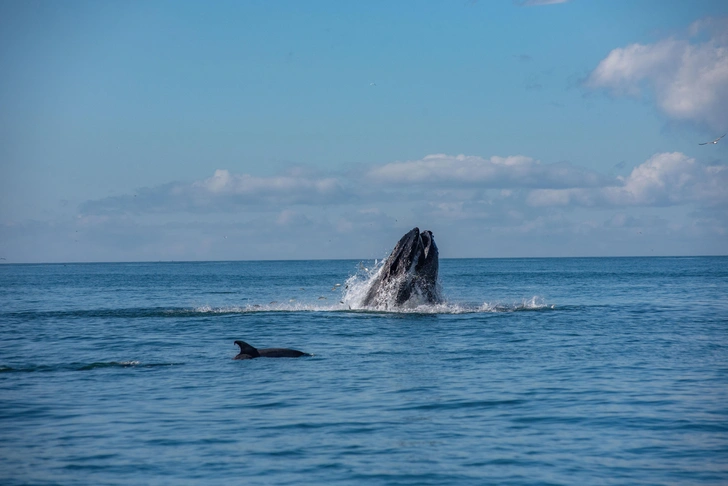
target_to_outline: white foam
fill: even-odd
[[[208,305],[197,307],[193,312],[208,314],[227,314],[277,312],[374,312],[416,314],[454,314],[511,312],[555,309],[554,304],[547,304],[542,297],[536,296],[524,298],[519,302],[509,303],[496,302],[470,303],[451,302],[445,299],[436,304],[427,303],[423,296],[415,292],[404,305],[395,305],[397,281],[390,282],[381,294],[381,298],[372,306],[366,306],[362,304],[372,284],[382,270],[384,259],[376,262],[372,268],[368,268],[362,263],[358,264],[357,272],[346,280],[344,286],[334,285],[332,289],[341,289],[342,293],[341,298],[324,301],[319,298],[312,302],[283,298],[279,301],[273,301],[267,304],[250,304],[239,306],[212,307]],[[442,294],[439,280],[437,286],[438,296]]]
[[[537,303],[543,301],[538,296],[530,299],[525,299],[520,303],[495,303],[485,302],[481,304],[475,304],[451,302],[444,302],[436,304],[417,304],[410,301],[405,306],[385,308],[381,307],[351,306],[345,302],[329,305],[323,305],[312,303],[295,303],[234,306],[224,306],[220,307],[202,306],[195,308],[192,312],[203,314],[233,314],[279,312],[371,312],[411,314],[455,314],[512,312],[542,310],[551,310],[556,308],[554,304]]]
[[[140,361],[134,360],[130,361],[123,361],[118,363],[119,365],[124,366],[135,366],[140,364]]]

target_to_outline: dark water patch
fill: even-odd
[[[334,422],[319,422],[315,423],[309,422],[298,422],[296,423],[292,423],[276,425],[267,425],[259,426],[260,431],[261,430],[273,432],[274,431],[282,431],[299,430],[303,431],[308,430],[323,430],[342,425]]]
[[[302,458],[306,456],[306,451],[300,448],[282,448],[277,450],[263,451],[258,452],[254,451],[250,454],[253,456],[262,456],[276,458],[291,459],[298,458]]]
[[[185,363],[142,363],[138,361],[127,361],[123,362],[101,362],[93,363],[74,368],[79,371],[87,371],[106,368],[137,368],[142,369],[177,366],[184,364]]]
[[[98,318],[111,319],[137,319],[156,318],[160,317],[165,318],[176,318],[190,316],[200,315],[205,314],[194,309],[182,308],[175,308],[156,307],[152,308],[129,308],[107,309],[82,309],[62,311],[36,311],[8,312],[3,314],[8,318],[29,321],[39,319],[43,320],[47,319],[68,320],[81,320]]]
[[[527,400],[517,399],[509,399],[505,400],[473,400],[471,401],[465,400],[433,402],[409,405],[395,408],[398,410],[419,410],[423,411],[436,410],[441,410],[478,409],[485,409],[503,407],[510,407],[519,406],[527,403]]]
[[[85,364],[81,363],[75,363],[52,365],[35,365],[19,367],[0,366],[0,373],[28,373],[47,372],[70,371],[87,371],[110,368],[127,368],[146,369],[164,367],[179,366],[185,364],[181,362],[159,363],[143,363],[133,360],[132,361],[110,362],[97,362]]]
[[[472,476],[464,474],[444,473],[431,472],[427,473],[405,472],[407,473],[395,473],[382,471],[382,472],[359,473],[351,475],[352,480],[358,484],[383,484],[395,486],[426,485],[459,484],[488,484],[491,480],[479,475]],[[410,469],[415,469],[415,465],[410,465]],[[508,482],[499,484],[510,484]],[[539,484],[549,484],[543,483],[539,482]]]

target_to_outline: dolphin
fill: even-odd
[[[415,227],[400,239],[372,282],[361,305],[372,307],[402,306],[413,297],[419,303],[438,304],[441,300],[437,282],[439,266],[439,253],[431,231],[426,230],[421,232]]]
[[[267,357],[274,358],[287,357],[292,358],[311,355],[294,349],[278,348],[274,348],[258,349],[243,341],[237,340],[233,343],[240,347],[240,353],[233,358],[235,360],[239,360],[252,359],[260,357]]]

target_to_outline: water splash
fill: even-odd
[[[383,267],[384,259],[380,261],[375,260],[375,265],[370,269],[366,267],[361,263],[359,264],[358,271],[352,275],[346,280],[341,302],[348,308],[353,310],[363,308],[362,304],[371,286],[381,272]]]
[[[396,303],[397,293],[401,283],[412,275],[403,275],[385,282],[380,289],[373,305],[366,306],[363,304],[373,284],[378,281],[386,259],[380,261],[375,260],[375,265],[370,269],[360,263],[358,271],[347,279],[341,301],[349,310],[362,310],[392,312],[399,312],[416,311],[423,308],[438,308],[441,304],[431,304],[423,293],[419,286],[414,285],[412,294],[402,306]],[[437,296],[441,295],[441,289],[438,281],[436,291]]]
[[[513,312],[555,310],[556,306],[552,304],[540,304],[534,305],[530,302],[542,300],[538,297],[534,297],[518,303],[493,303],[485,302],[481,304],[446,302],[435,304],[415,304],[394,308],[384,309],[368,307],[351,307],[341,303],[334,305],[324,306],[302,303],[297,304],[229,306],[218,307],[204,306],[185,311],[185,314],[238,314],[283,312],[281,313],[310,312],[337,312],[413,314],[479,314]]]
[[[549,310],[555,309],[554,305],[546,303],[543,298],[536,296],[523,299],[519,302],[510,303],[494,302],[470,303],[454,302],[444,298],[437,304],[428,303],[424,297],[416,293],[402,306],[393,305],[396,294],[397,282],[392,282],[385,288],[384,297],[374,306],[366,306],[362,304],[372,284],[377,279],[385,260],[375,261],[375,265],[370,268],[361,263],[357,267],[357,271],[346,280],[343,286],[334,285],[343,292],[337,303],[296,301],[287,299],[280,301],[273,301],[267,304],[249,304],[242,306],[217,307],[205,306],[197,307],[194,312],[204,314],[227,314],[281,312],[346,312],[379,313],[432,314],[494,313]],[[439,280],[437,292],[443,295]]]
[[[552,304],[547,304],[544,299],[538,296],[534,296],[529,299],[524,299],[518,303],[507,304],[499,303],[485,303],[477,309],[480,312],[507,312],[528,311],[549,310],[553,310],[557,307]]]

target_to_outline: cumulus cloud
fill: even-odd
[[[706,40],[693,42],[689,39],[668,38],[652,44],[634,44],[612,50],[598,65],[587,79],[586,86],[595,89],[604,89],[616,95],[640,96],[647,88],[653,92],[658,106],[667,116],[673,119],[704,124],[716,130],[722,130],[728,123],[726,115],[728,110],[728,22],[722,19],[707,19],[691,24],[689,32],[693,40],[699,39],[699,35],[705,33],[710,37]]]
[[[82,206],[80,214],[64,227],[37,226],[18,228],[0,223],[6,258],[13,261],[43,259],[47,261],[278,258],[350,258],[384,255],[405,229],[424,224],[437,231],[438,239],[452,256],[506,256],[571,254],[576,248],[592,254],[642,254],[645,239],[663,254],[683,254],[688,247],[699,253],[724,253],[728,202],[728,164],[705,164],[680,152],[657,153],[622,177],[607,177],[566,164],[544,164],[527,156],[489,157],[435,154],[418,160],[371,167],[369,171],[332,177],[300,171],[265,177],[218,170],[206,178],[186,183],[173,183],[142,189],[128,195],[89,201]]]
[[[414,161],[395,162],[371,169],[366,176],[375,182],[393,185],[413,184],[444,187],[515,188],[531,187],[542,188],[591,187],[603,184],[603,178],[594,172],[575,167],[568,163],[544,164],[532,158],[520,155],[503,157],[493,156],[489,158],[461,155],[434,154]]]
[[[233,175],[227,170],[217,169],[212,177],[191,184],[193,190],[201,190],[211,195],[230,195],[245,198],[264,198],[294,202],[298,200],[317,200],[339,194],[341,189],[338,181],[333,178],[316,179],[297,176],[257,177],[247,174]]]
[[[728,17],[707,17],[696,21],[691,24],[688,30],[689,35],[693,37],[699,36],[703,33],[707,33],[711,37],[715,39],[715,41],[724,45],[728,43]]]
[[[616,178],[614,185],[593,189],[579,188],[557,189],[538,189],[531,192],[526,200],[531,206],[667,206],[695,202],[708,206],[724,204],[728,201],[725,188],[728,183],[728,167],[719,165],[702,165],[697,163],[695,159],[678,152],[656,154],[642,164],[636,167],[629,176]]]
[[[435,154],[417,160],[391,163],[371,168],[363,175],[368,184],[357,183],[360,174],[337,177],[315,176],[302,172],[265,177],[231,173],[227,170],[217,169],[211,177],[189,183],[172,183],[140,189],[137,193],[84,202],[79,209],[82,220],[116,214],[170,214],[177,213],[220,214],[241,210],[279,213],[274,219],[281,225],[305,220],[296,208],[370,204],[372,210],[384,206],[408,204],[418,201],[427,203],[432,216],[455,219],[486,218],[496,214],[493,205],[513,208],[521,204],[531,208],[563,206],[600,207],[633,206],[667,206],[698,202],[703,208],[728,204],[728,165],[704,165],[680,152],[656,154],[636,168],[626,177],[608,177],[567,163],[545,164],[524,155],[482,157],[478,156]]]

